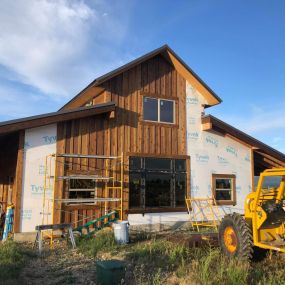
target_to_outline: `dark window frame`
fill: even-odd
[[[143,96],[142,101],[143,99],[143,105],[142,103],[143,108],[142,113],[143,121],[148,122],[165,124],[174,125],[176,124],[176,101],[171,99],[160,98],[148,96]],[[150,120],[145,118],[144,110],[145,104],[144,106],[145,100],[144,102],[145,98],[153,100],[157,100],[157,120]],[[172,103],[173,107],[172,114],[172,118],[173,118],[172,122],[162,121],[161,118],[161,101],[167,101]]]
[[[166,158],[148,157],[143,157],[129,156],[130,166],[131,164],[131,159],[140,159],[140,167],[134,168],[130,167],[129,172],[130,193],[129,202],[129,212],[144,212],[175,211],[175,209],[178,211],[185,210],[186,208],[184,200],[184,197],[187,196],[188,190],[187,179],[187,159]],[[171,174],[170,189],[170,206],[163,206],[161,207],[157,206],[147,207],[146,202],[146,178],[148,174],[159,174],[158,173]],[[140,207],[132,206],[132,197],[131,195],[132,179],[130,176],[140,174]],[[171,167],[168,170],[164,169],[146,169],[146,160],[150,158],[153,159],[170,160]],[[177,191],[177,187],[178,177],[182,177],[180,176],[184,176],[185,186],[182,203],[178,199],[179,196],[176,196]],[[181,169],[176,169],[179,164],[179,160],[181,160],[180,165],[182,165]],[[176,205],[179,203],[180,202],[180,205]]]
[[[212,195],[217,205],[236,205],[236,176],[233,174],[212,174]],[[231,200],[217,200],[216,197],[216,180],[218,179],[230,179],[232,180],[231,187]]]

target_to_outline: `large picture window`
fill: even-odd
[[[236,203],[236,190],[235,175],[227,174],[213,174],[212,177],[212,184],[213,196],[215,199],[218,205],[235,205]]]
[[[130,189],[130,208],[133,209],[168,208],[185,208],[185,199],[187,186],[186,179],[186,160],[182,159],[150,158],[130,157],[130,167],[129,165],[130,173],[129,181]]]
[[[164,123],[169,123],[174,124],[175,122],[175,102],[172,100],[161,99],[149,97],[143,97],[143,119],[147,121],[159,122]]]

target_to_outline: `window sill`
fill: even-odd
[[[143,125],[156,126],[160,126],[172,128],[179,128],[179,125],[178,124],[168,123],[160,122],[150,121],[146,121],[142,120],[139,122]]]
[[[129,214],[137,214],[154,213],[158,213],[175,212],[187,212],[187,208],[185,207],[179,207],[175,208],[144,208],[146,209],[139,208],[126,210],[126,213]]]
[[[216,200],[216,204],[219,206],[226,206],[230,205],[231,206],[235,206],[236,204],[236,202],[234,201],[220,200]]]

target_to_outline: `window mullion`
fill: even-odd
[[[158,122],[161,122],[160,117],[160,99],[156,99],[158,100]]]

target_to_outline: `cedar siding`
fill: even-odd
[[[92,99],[92,104],[112,101],[116,103],[115,116],[100,115],[61,123],[58,126],[58,147],[67,153],[97,155],[107,155],[118,156],[123,152],[125,157],[124,178],[124,210],[128,210],[129,206],[128,171],[128,156],[148,156],[178,158],[176,157],[187,158],[186,145],[186,132],[185,79],[176,71],[172,65],[159,55],[146,61],[118,75],[103,83],[102,87],[106,91]],[[176,118],[174,125],[151,122],[144,122],[142,116],[142,110],[143,96],[164,98],[175,100]],[[80,219],[82,215],[98,217],[104,213],[103,204],[92,207],[82,205],[77,208],[75,206],[65,207],[66,212],[61,219],[65,222],[73,222]],[[95,165],[93,160],[76,160],[65,167],[64,172],[91,172],[102,168],[102,165]],[[64,191],[64,183],[59,182],[58,186],[63,189],[63,195],[68,195]],[[99,197],[103,194],[103,190],[97,192]],[[58,174],[62,173],[62,169],[57,167]]]

